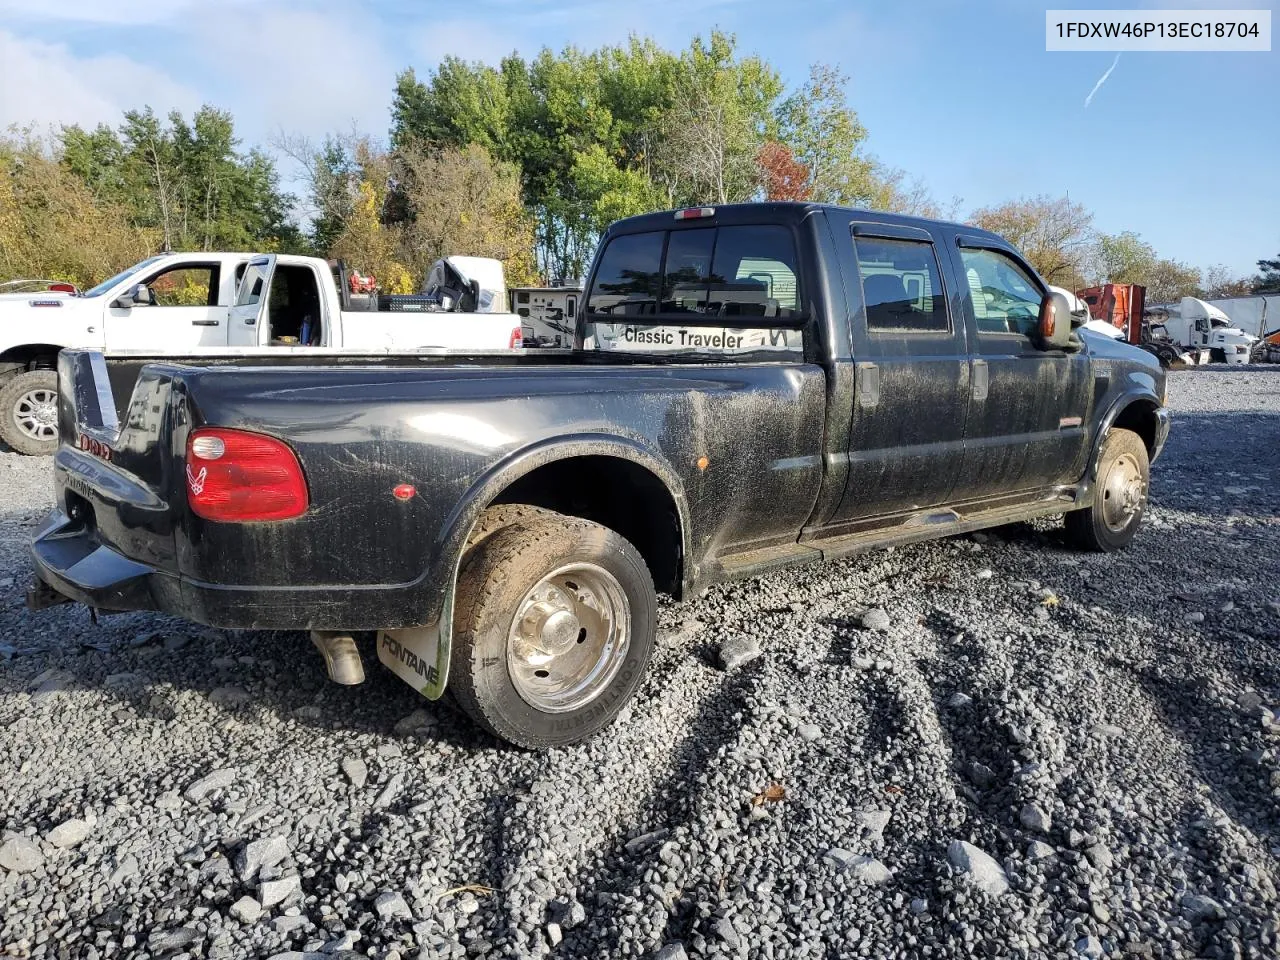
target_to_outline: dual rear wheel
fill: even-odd
[[[448,687],[458,705],[481,726],[505,740],[524,747],[543,748],[581,742],[612,721],[638,688],[655,645],[657,607],[655,589],[643,557],[624,537],[601,525],[530,506],[510,505],[490,509],[478,526],[460,571],[454,610],[454,627]]]

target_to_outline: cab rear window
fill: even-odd
[[[612,238],[603,252],[588,298],[587,311],[592,317],[616,319],[645,316],[681,317],[690,316],[734,318],[766,327],[771,319],[792,319],[803,313],[795,244],[789,229],[774,224],[701,228],[622,235]]]

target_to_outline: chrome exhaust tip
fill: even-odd
[[[311,640],[324,657],[329,678],[336,683],[344,685],[357,685],[364,682],[365,676],[362,660],[357,646],[351,634],[331,631],[310,631]]]

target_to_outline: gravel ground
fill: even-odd
[[[898,550],[718,588],[689,605],[663,607],[661,645],[645,688],[617,725],[589,745],[538,756],[501,746],[447,710],[422,701],[373,662],[365,687],[334,687],[301,634],[209,630],[151,614],[108,617],[98,626],[71,606],[31,616],[21,606],[25,541],[49,501],[48,462],[0,453],[0,954],[90,957],[452,956],[679,957],[1276,957],[1280,899],[1280,628],[1280,370],[1213,370],[1173,376],[1174,435],[1153,479],[1153,508],[1134,548],[1114,557],[1068,553],[1051,522]]]

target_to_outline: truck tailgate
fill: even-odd
[[[69,595],[95,589],[94,606],[124,609],[136,608],[151,589],[145,583],[148,574],[172,577],[177,571],[174,547],[175,512],[171,506],[174,491],[172,459],[158,447],[168,409],[170,377],[162,368],[150,367],[140,377],[122,423],[118,419],[103,355],[85,351],[63,351],[59,360],[59,426],[61,442],[54,458],[55,511],[37,533],[34,552],[62,575],[62,583],[51,584]]]

